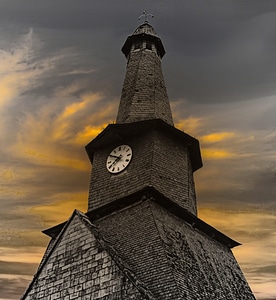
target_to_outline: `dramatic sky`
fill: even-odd
[[[141,22],[137,19],[145,9],[156,16],[150,20],[162,40],[167,53],[163,59],[163,70],[176,126],[200,140],[204,167],[196,172],[195,177],[200,218],[244,245],[232,250],[258,300],[276,299],[276,117],[276,1],[262,0],[173,0],[153,1],[109,0],[0,0],[0,204],[0,299],[18,299],[32,278],[49,239],[39,231],[67,220],[75,208],[85,212],[87,208],[87,197],[91,166],[83,147],[108,124],[115,120],[125,71],[126,60],[120,50],[125,40]]]

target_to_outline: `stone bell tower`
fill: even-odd
[[[22,299],[186,299],[214,299],[251,300],[255,299],[231,251],[238,243],[198,218],[193,173],[202,167],[199,141],[174,127],[172,115],[161,66],[161,60],[165,53],[162,42],[151,25],[146,21],[127,38],[122,50],[127,60],[126,74],[121,96],[116,123],[109,125],[85,147],[93,167],[88,198],[88,210],[85,214],[75,210],[69,220],[44,231],[51,240],[36,274]]]

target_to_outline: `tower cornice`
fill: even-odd
[[[134,205],[139,202],[148,200],[157,203],[167,210],[174,214],[191,226],[195,229],[205,233],[219,242],[229,248],[233,248],[242,244],[227,236],[213,227],[208,224],[199,218],[195,216],[188,211],[169,199],[152,187],[147,187],[143,189],[125,197],[123,197],[106,205],[92,211],[86,213],[87,217],[93,222],[96,220],[104,217],[110,215],[110,214],[123,209],[130,205]],[[60,232],[67,223],[68,222],[63,222],[53,227],[43,230],[42,232],[50,237],[55,238]]]
[[[96,137],[85,147],[87,153],[92,164],[93,162],[93,156],[95,151],[106,146],[115,142],[125,141],[126,139],[150,130],[156,130],[161,132],[171,137],[176,140],[180,141],[183,145],[183,147],[187,147],[189,152],[193,172],[194,172],[203,166],[201,157],[199,141],[195,138],[180,130],[168,124],[160,119],[153,119],[149,120],[141,121],[125,124],[110,124]]]
[[[154,43],[157,50],[157,52],[161,59],[165,55],[166,51],[165,50],[162,42],[160,38],[157,36],[150,34],[148,34],[143,32],[141,33],[129,36],[123,46],[122,49],[123,54],[124,54],[127,58],[129,54],[132,46],[134,43],[140,40],[142,40],[149,41]]]

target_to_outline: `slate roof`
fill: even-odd
[[[26,290],[21,299],[27,299],[28,294],[31,290],[37,286],[37,280],[44,267],[47,267],[48,261],[52,254],[55,249],[59,247],[59,243],[62,238],[64,233],[70,225],[76,215],[82,223],[87,227],[93,236],[95,236],[97,241],[102,249],[106,250],[111,257],[127,279],[131,281],[136,288],[138,293],[142,296],[142,299],[148,299],[152,300],[156,299],[141,280],[137,278],[135,274],[123,259],[118,254],[115,248],[106,241],[102,234],[98,230],[96,226],[92,224],[88,217],[83,213],[75,209],[70,218],[60,226],[58,235],[55,235],[51,240],[43,258],[35,275],[32,281]],[[57,274],[49,274],[49,278],[54,276]],[[80,262],[79,269],[84,269]],[[42,298],[36,298],[39,299],[44,299]],[[66,257],[63,258],[66,259]]]
[[[86,226],[102,248],[106,250],[126,278],[134,285],[142,299],[172,299],[176,300],[185,299],[204,299],[203,295],[214,295],[211,293],[218,293],[214,299],[226,299],[225,295],[229,292],[229,299],[252,299],[250,290],[231,252],[230,248],[240,244],[226,236],[163,196],[151,187],[137,193],[85,214],[75,210],[68,221],[43,232],[52,237],[52,244],[46,255],[25,295],[32,287],[42,269],[46,266],[51,254],[58,245],[64,233],[75,216],[79,217],[80,222]],[[238,298],[243,292],[246,298]],[[228,283],[222,283],[227,277]],[[80,262],[79,269],[83,268]]]

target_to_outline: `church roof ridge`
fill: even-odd
[[[137,278],[136,274],[132,271],[131,267],[126,263],[116,250],[102,234],[98,229],[90,220],[88,216],[82,213],[81,212],[82,216],[81,220],[86,223],[86,224],[92,231],[101,247],[106,250],[119,268],[130,280],[135,286],[142,295],[147,297],[147,299],[151,300],[155,300],[155,298],[145,285],[141,280]]]

